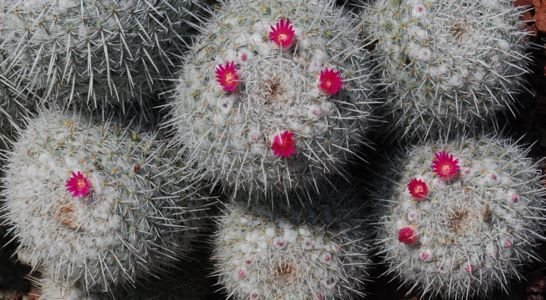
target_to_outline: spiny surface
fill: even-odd
[[[8,69],[15,68],[20,82],[24,81],[27,88],[41,92],[46,100],[68,95],[68,101],[93,108],[101,104],[114,105],[124,105],[131,101],[141,101],[162,88],[161,79],[171,78],[170,70],[177,62],[183,52],[184,45],[183,38],[189,27],[183,22],[190,18],[184,7],[190,6],[190,0],[130,1],[108,0],[103,1],[89,0],[57,0],[37,1],[5,0],[0,3],[0,16],[2,20],[0,49],[8,54],[4,63]]]
[[[366,131],[371,104],[368,53],[355,45],[357,36],[355,20],[349,18],[330,1],[312,1],[290,0],[272,1],[236,0],[227,2],[204,28],[188,56],[172,104],[172,117],[166,124],[174,129],[177,142],[185,146],[187,163],[197,164],[196,172],[216,182],[220,182],[235,192],[241,189],[248,192],[283,193],[313,183],[326,173],[344,173],[343,166],[365,140],[362,136]]]
[[[404,158],[393,163],[393,175],[388,179],[392,183],[384,185],[383,200],[386,206],[382,216],[379,238],[379,243],[389,268],[387,273],[399,278],[412,289],[420,289],[426,297],[441,296],[454,299],[464,299],[472,297],[484,297],[493,290],[500,288],[506,291],[511,281],[521,277],[519,270],[522,265],[536,259],[534,248],[539,240],[544,240],[541,227],[544,222],[543,206],[545,193],[540,170],[525,156],[528,152],[510,141],[484,137],[480,139],[462,139],[446,143],[432,143],[412,148]],[[447,168],[458,169],[454,177],[440,177]],[[415,185],[415,179],[426,186],[426,197],[414,192],[425,190]],[[432,164],[445,167],[440,169],[434,168]],[[453,158],[440,154],[445,151]]]
[[[513,114],[516,107],[516,95],[525,89],[524,77],[529,71],[528,66],[530,59],[526,53],[530,41],[522,23],[519,19],[522,9],[513,7],[513,0],[462,0],[458,1],[444,0],[377,0],[363,15],[363,21],[371,37],[377,42],[373,53],[379,63],[375,70],[377,75],[383,83],[386,94],[385,110],[393,120],[393,129],[403,136],[422,140],[435,137],[449,131],[460,131],[471,128],[478,122],[494,119],[495,113],[501,111],[509,111]]]
[[[71,286],[77,282],[84,291],[101,289],[109,292],[114,284],[131,285],[138,276],[153,274],[161,271],[163,265],[183,256],[189,249],[189,243],[195,236],[201,207],[207,202],[198,193],[200,189],[197,184],[186,177],[183,165],[165,150],[165,144],[152,134],[142,133],[135,129],[123,129],[113,123],[97,123],[83,116],[55,111],[46,111],[30,121],[8,156],[5,172],[3,196],[6,200],[3,208],[4,216],[13,227],[12,231],[20,243],[18,250],[21,258],[34,267],[43,268],[48,276],[63,286]],[[75,171],[83,174],[83,178],[90,187],[90,193],[74,195],[65,186]]]
[[[358,205],[351,201],[350,194],[345,191],[332,191],[321,196],[311,209],[282,207],[276,211],[258,205],[250,209],[240,204],[229,205],[225,215],[220,219],[214,245],[214,260],[216,264],[216,273],[229,298],[238,299],[331,299],[335,298],[346,299],[363,295],[363,282],[367,277],[367,269],[370,263],[368,256],[367,242],[364,238],[366,234],[359,212]]]

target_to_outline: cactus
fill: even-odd
[[[171,78],[170,70],[176,64],[184,48],[183,36],[188,30],[185,20],[190,18],[185,8],[192,0],[163,0],[150,2],[141,0],[127,1],[64,0],[32,1],[4,0],[1,4],[0,16],[2,20],[0,51],[8,54],[4,65],[11,68],[17,68],[18,83],[25,81],[25,87],[34,90],[42,90],[45,99],[54,99],[58,97],[70,103],[74,102],[92,108],[105,104],[118,106],[133,101],[142,101],[164,87],[161,79]]]
[[[99,123],[75,113],[63,113],[53,110],[44,112],[34,119],[28,121],[28,125],[8,155],[4,181],[4,216],[13,227],[12,231],[19,240],[20,258],[36,268],[43,268],[45,274],[62,286],[80,286],[86,292],[99,290],[112,291],[116,285],[132,286],[136,278],[162,272],[164,265],[182,256],[189,251],[191,240],[196,236],[200,218],[209,198],[200,195],[201,186],[187,177],[184,167],[170,150],[165,150],[165,143],[152,134],[139,132],[138,128],[125,130],[113,122]]]
[[[368,52],[356,46],[355,18],[348,17],[330,1],[281,0],[277,1],[237,0],[227,2],[204,28],[188,55],[171,106],[171,118],[164,124],[173,129],[176,141],[185,147],[187,163],[196,164],[196,171],[216,183],[222,183],[225,190],[233,193],[235,198],[238,191],[278,194],[306,187],[308,183],[314,183],[325,174],[344,173],[343,166],[357,151],[357,146],[366,142],[363,138],[369,123],[371,85]]]
[[[436,138],[448,132],[464,132],[480,123],[489,123],[499,111],[516,113],[516,94],[526,89],[524,77],[529,71],[528,66],[530,59],[526,51],[530,44],[528,33],[519,19],[522,9],[513,7],[513,0],[412,0],[408,1],[392,0],[379,0],[365,11],[362,18],[369,35],[376,41],[373,54],[379,62],[374,72],[383,83],[386,96],[384,110],[393,120],[391,128],[400,137],[423,140]]]
[[[216,273],[229,298],[240,299],[331,299],[335,298],[347,299],[363,295],[363,282],[367,277],[367,268],[370,263],[368,257],[367,242],[364,238],[365,232],[359,213],[359,206],[350,200],[351,194],[341,190],[333,190],[317,199],[312,209],[294,209],[282,205],[277,212],[258,204],[251,209],[237,203],[229,205],[224,216],[219,220],[217,233],[215,237],[213,259],[216,265]]]
[[[412,289],[420,289],[424,295],[437,296],[454,299],[465,299],[471,297],[484,297],[494,290],[500,288],[506,291],[509,284],[514,278],[521,278],[519,267],[536,258],[533,247],[537,244],[537,240],[543,240],[542,231],[544,220],[543,210],[545,190],[541,182],[542,178],[539,169],[525,155],[529,152],[511,141],[492,137],[485,137],[480,139],[463,138],[445,143],[430,143],[412,148],[403,159],[393,162],[394,175],[389,176],[390,185],[384,185],[385,189],[380,198],[385,202],[385,210],[382,214],[378,241],[388,267],[387,273],[399,278]]]

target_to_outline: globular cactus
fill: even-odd
[[[363,295],[364,282],[367,278],[367,270],[369,263],[366,233],[359,209],[362,206],[351,201],[351,194],[341,190],[334,190],[320,196],[310,209],[283,206],[274,212],[267,206],[255,205],[252,209],[240,204],[229,204],[224,215],[218,222],[218,232],[215,237],[213,258],[216,265],[216,273],[229,298],[238,299],[351,299]]]
[[[108,0],[104,1],[86,0],[60,0],[35,1],[5,0],[0,3],[0,17],[2,21],[0,50],[7,55],[4,64],[8,68],[17,68],[16,73],[21,82],[25,81],[25,88],[40,91],[48,101],[58,98],[93,108],[102,104],[122,106],[132,101],[140,101],[160,90],[166,83],[161,80],[171,78],[170,72],[183,52],[184,44],[183,37],[189,28],[185,21],[191,18],[185,7],[190,5],[191,0],[168,0],[152,1],[134,0],[128,1]]]
[[[36,268],[41,268],[47,276],[63,286],[79,285],[86,292],[94,290],[112,291],[115,285],[131,286],[138,277],[161,272],[164,265],[182,257],[190,248],[190,242],[196,236],[202,215],[210,197],[201,196],[199,184],[187,177],[185,168],[155,135],[121,127],[112,122],[100,123],[75,113],[64,113],[52,110],[43,112],[37,117],[28,121],[28,126],[21,134],[7,158],[4,182],[4,216],[13,227],[12,232],[19,241],[20,258]]]
[[[464,138],[445,143],[432,143],[412,148],[404,158],[392,164],[397,175],[389,176],[390,185],[385,185],[381,200],[385,201],[385,209],[382,213],[380,231],[378,241],[388,267],[387,273],[400,278],[402,282],[428,296],[440,296],[453,299],[464,299],[476,296],[482,298],[497,288],[506,291],[511,281],[521,277],[520,267],[536,258],[533,248],[539,240],[544,240],[543,234],[544,216],[543,209],[545,192],[540,171],[526,155],[528,151],[507,140],[501,140],[497,138],[484,137],[479,139]]]
[[[226,3],[206,26],[188,55],[172,103],[171,118],[165,123],[174,129],[176,141],[185,146],[187,163],[196,164],[196,171],[206,177],[223,184],[236,194],[241,189],[246,192],[284,193],[315,182],[326,173],[344,173],[343,165],[358,152],[358,146],[366,142],[363,137],[369,124],[372,85],[369,74],[368,52],[356,46],[357,35],[355,19],[349,18],[329,0],[325,1],[282,0],[277,1],[235,0]]]
[[[522,9],[513,7],[513,0],[462,0],[458,1],[444,0],[378,0],[363,13],[363,21],[371,38],[376,42],[373,53],[378,62],[375,72],[383,84],[386,98],[384,109],[393,121],[391,129],[404,138],[422,140],[439,137],[449,131],[463,132],[473,128],[477,123],[488,122],[495,119],[495,114],[502,111],[514,113],[517,104],[516,94],[526,89],[524,77],[529,71],[528,66],[530,59],[526,51],[530,44],[528,33],[519,19]]]

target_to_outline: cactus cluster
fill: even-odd
[[[184,167],[155,135],[121,127],[113,122],[99,123],[76,113],[64,113],[57,111],[44,111],[36,119],[31,119],[8,155],[4,181],[4,216],[13,227],[12,232],[18,237],[20,244],[18,248],[22,258],[33,267],[41,268],[48,277],[64,286],[80,285],[84,291],[103,289],[110,292],[115,285],[132,285],[139,276],[161,272],[163,265],[183,256],[189,250],[190,242],[196,235],[202,207],[207,202],[199,194],[200,186],[187,178]]]
[[[236,194],[238,190],[271,194],[285,193],[317,181],[326,173],[344,173],[343,165],[358,151],[358,146],[367,142],[363,137],[369,124],[371,97],[371,86],[368,52],[357,46],[357,19],[346,16],[342,10],[334,7],[334,1],[281,0],[277,1],[235,0],[224,3],[222,7],[202,29],[199,37],[188,54],[179,83],[171,103],[171,119],[165,124],[173,128],[176,142],[184,145],[187,162],[197,166],[195,170],[204,177],[223,184]]]
[[[40,292],[39,299],[46,300],[106,300],[109,298],[104,295],[100,294],[87,294],[82,290],[76,287],[71,287],[67,288],[60,285],[56,282],[50,279],[43,279],[39,280],[38,284],[40,288]]]
[[[529,71],[529,38],[519,18],[524,9],[513,7],[513,0],[358,0],[351,10],[332,0],[0,0],[0,132],[1,188],[0,224],[10,225],[8,234],[18,259],[32,267],[31,276],[40,276],[41,299],[202,299],[208,296],[208,274],[229,299],[286,299],[291,300],[362,299],[365,295],[372,254],[378,254],[389,279],[397,279],[420,297],[462,299],[484,297],[522,277],[520,268],[538,257],[534,248],[543,237],[545,189],[541,173],[520,143],[478,133],[480,122],[495,123],[495,114],[517,112],[516,94],[527,89],[523,78]],[[406,149],[375,177],[373,166],[348,167],[353,160],[367,158],[373,142],[379,141],[379,150],[401,145]],[[363,178],[381,181],[364,196]],[[215,192],[222,192],[228,202],[217,207]],[[206,221],[216,220],[215,234]],[[210,270],[201,260],[211,258]],[[385,140],[375,128],[387,133]]]
[[[183,52],[184,44],[183,37],[189,28],[185,21],[190,18],[185,8],[191,4],[192,0],[128,1],[63,0],[31,1],[7,0],[1,2],[0,15],[2,20],[0,50],[5,57],[6,70],[12,69],[17,78],[17,84],[22,83],[27,89],[39,91],[49,100],[63,95],[60,99],[94,108],[102,104],[113,105],[124,105],[132,101],[141,101],[161,89],[166,84],[160,80],[172,77],[170,73]]]
[[[413,289],[419,289],[425,294],[455,299],[464,299],[475,296],[483,297],[499,287],[506,291],[511,279],[520,277],[519,269],[524,264],[536,258],[533,248],[540,241],[544,240],[542,230],[545,219],[543,210],[545,191],[539,169],[526,157],[527,151],[507,140],[492,138],[473,139],[462,138],[455,141],[443,143],[437,142],[415,147],[392,166],[397,175],[389,177],[392,183],[385,186],[386,190],[382,197],[386,204],[383,213],[378,241],[390,274],[398,277]]]
[[[313,208],[289,207],[283,205],[277,210],[273,210],[267,206],[256,205],[251,208],[239,203],[227,205],[224,216],[220,218],[214,244],[214,260],[216,264],[216,272],[229,297],[237,299],[346,299],[362,296],[364,282],[367,278],[367,269],[370,263],[365,235],[365,225],[361,218],[361,204],[353,202],[355,195],[343,190],[333,190],[314,199]]]
[[[513,0],[462,0],[458,1],[444,0],[379,0],[363,13],[363,21],[371,38],[376,41],[373,53],[379,63],[375,72],[384,85],[385,95],[385,111],[394,120],[392,129],[404,137],[420,139],[433,138],[446,132],[472,129],[478,123],[494,119],[498,111],[516,111],[516,94],[525,89],[524,75],[529,72],[528,66],[530,59],[526,52],[530,44],[529,34],[519,19],[523,8],[513,7]]]

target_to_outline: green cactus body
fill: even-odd
[[[207,198],[199,196],[199,185],[185,177],[184,168],[154,135],[122,128],[110,122],[100,124],[79,115],[46,110],[36,118],[29,120],[28,125],[8,155],[4,181],[5,191],[4,217],[13,225],[13,232],[20,242],[18,251],[22,259],[33,267],[40,268],[51,278],[62,286],[81,286],[84,291],[99,290],[112,291],[114,285],[132,285],[138,277],[161,272],[164,265],[180,258],[189,251],[191,241],[196,235],[202,211]]]
[[[413,289],[420,289],[424,295],[437,296],[453,299],[464,299],[472,297],[484,297],[494,290],[501,288],[506,291],[512,279],[520,278],[519,268],[536,258],[534,251],[537,241],[543,239],[541,227],[544,223],[543,206],[545,192],[540,171],[526,156],[527,152],[510,141],[484,137],[478,140],[465,138],[447,143],[432,143],[412,148],[406,157],[392,165],[401,173],[388,177],[392,184],[388,185],[382,198],[386,205],[381,222],[379,241],[385,261],[389,267],[387,273],[397,277]]]
[[[236,0],[227,2],[202,30],[201,35],[189,53],[172,104],[171,119],[165,124],[173,128],[177,142],[185,146],[187,163],[197,164],[196,171],[205,177],[221,183],[235,193],[240,190],[250,193],[283,193],[314,183],[325,174],[343,173],[344,164],[357,152],[358,146],[366,142],[363,136],[368,125],[371,104],[368,53],[355,46],[356,32],[355,20],[348,17],[330,1],[280,0],[276,1]],[[283,25],[291,28],[282,32]]]
[[[528,66],[530,59],[526,51],[531,43],[519,17],[523,9],[513,7],[513,1],[509,0],[417,0],[403,1],[379,0],[363,13],[363,21],[371,37],[376,40],[374,54],[378,62],[375,73],[384,84],[386,94],[385,111],[394,120],[392,129],[398,132],[401,136],[423,140],[455,131],[461,132],[473,128],[478,122],[494,120],[496,112],[507,111],[514,113],[517,93],[525,90],[524,77],[529,71]]]

